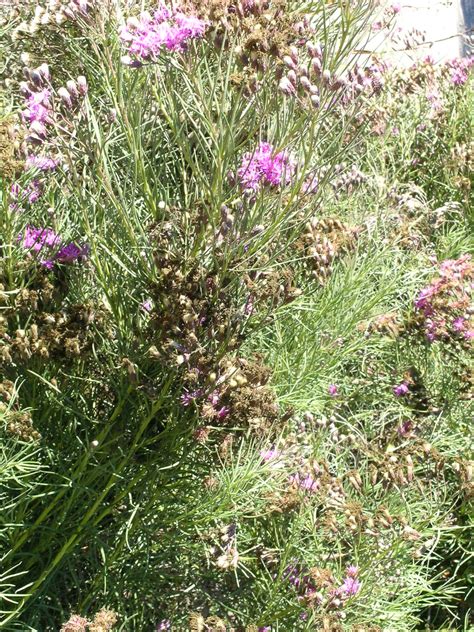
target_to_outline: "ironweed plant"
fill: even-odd
[[[470,64],[458,61],[440,69],[428,62],[407,76],[356,58],[375,10],[373,3],[266,0],[224,0],[142,3],[122,0],[21,3],[3,18],[5,65],[2,69],[0,334],[1,560],[0,590],[2,625],[5,629],[76,632],[113,630],[408,630],[420,623],[469,626],[467,538],[472,479],[467,418],[470,393],[469,345],[472,335],[472,264],[468,234]],[[454,137],[452,166],[428,164],[426,151],[411,135],[412,83],[426,81],[443,96],[443,115],[432,118],[438,143]],[[388,116],[402,128],[402,142],[393,143]],[[407,100],[397,109],[394,96],[403,91]]]

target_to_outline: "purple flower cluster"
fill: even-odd
[[[168,8],[162,2],[153,14],[147,11],[142,12],[139,18],[129,18],[126,25],[120,31],[120,37],[128,52],[126,56],[122,58],[123,63],[136,67],[140,66],[143,62],[155,60],[163,49],[174,51],[180,51],[185,50],[187,44],[190,40],[202,37],[206,31],[207,23],[195,16],[187,15],[174,8]]]
[[[443,261],[439,266],[438,271],[439,275],[425,288],[421,291],[415,301],[415,308],[420,314],[422,318],[422,326],[427,339],[431,342],[441,339],[460,339],[469,340],[474,337],[474,328],[472,308],[472,293],[474,285],[474,266],[470,255],[463,255],[459,259]]]
[[[295,162],[286,151],[276,152],[271,144],[267,142],[263,142],[252,152],[248,152],[243,155],[241,166],[236,173],[241,186],[245,192],[252,193],[259,191],[262,186],[267,185],[275,187],[289,184],[295,172],[296,166]]]
[[[50,171],[56,169],[59,163],[58,160],[46,155],[29,155],[26,161],[26,169],[37,169],[41,171]]]
[[[290,476],[290,484],[297,487],[300,490],[306,492],[310,494],[317,492],[320,487],[320,482],[309,474],[303,474],[297,473],[297,474]]]
[[[393,391],[395,396],[398,397],[402,397],[408,394],[409,390],[409,387],[408,382],[405,381],[400,384],[395,386],[394,385]]]
[[[350,597],[356,595],[360,590],[361,586],[361,582],[357,579],[358,575],[358,569],[355,565],[350,565],[346,570],[346,577],[345,577],[342,585],[339,590],[346,596]]]
[[[27,93],[25,103],[26,107],[22,112],[22,116],[23,122],[29,126],[28,131],[28,140],[37,144],[41,144],[45,139],[47,135],[47,125],[52,123],[51,91],[45,88],[35,92],[30,91],[28,87],[23,87],[23,91]]]
[[[322,572],[318,569],[309,569],[303,566],[298,561],[294,561],[284,569],[283,575],[298,593],[300,601],[308,606],[323,605],[333,607],[342,607],[345,601],[359,593],[362,585],[358,578],[359,571],[358,567],[351,565],[346,570],[345,576],[341,585],[337,586],[334,576],[326,570]]]
[[[461,86],[466,84],[469,78],[470,69],[474,66],[474,56],[464,58],[456,58],[445,63],[445,66],[449,73],[451,83],[456,86]]]
[[[45,145],[51,128],[56,124],[60,105],[67,110],[73,109],[88,92],[88,85],[85,76],[80,76],[75,80],[68,80],[65,86],[60,87],[54,95],[52,89],[50,72],[48,64],[44,63],[34,69],[24,68],[25,81],[20,82],[20,89],[25,99],[25,107],[22,113],[22,119],[27,128],[27,141],[30,145],[39,146]],[[59,161],[47,155],[39,155],[31,154],[26,160],[26,169],[34,168],[43,171],[55,170]]]
[[[37,228],[28,224],[23,232],[18,236],[18,240],[26,251],[27,250],[31,253],[47,253],[47,258],[40,258],[40,264],[49,269],[53,269],[55,263],[70,264],[88,257],[89,249],[88,245],[80,246],[72,242],[65,245],[61,245],[61,238],[51,228]]]

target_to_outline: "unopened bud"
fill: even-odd
[[[297,77],[296,73],[292,70],[290,70],[287,75],[288,78],[291,83],[296,87],[297,83]]]
[[[304,90],[308,92],[310,92],[311,88],[311,83],[309,79],[307,77],[303,76],[300,79],[300,83]]]
[[[88,91],[88,85],[85,76],[80,76],[78,77],[77,78],[77,84],[79,92],[82,96],[86,95]]]
[[[295,88],[294,86],[288,78],[289,77],[282,77],[282,78],[279,83],[279,89],[284,95],[289,96],[295,93]]]
[[[287,67],[294,70],[295,68],[296,70],[296,64],[294,60],[289,55],[285,55],[283,58],[283,61]]]
[[[72,97],[76,98],[80,95],[79,94],[78,88],[75,81],[73,80],[69,80],[66,82],[66,86],[68,91]]]
[[[37,69],[37,70],[45,81],[49,81],[50,79],[50,71],[49,67],[47,63],[42,63]]]
[[[72,106],[72,101],[71,96],[67,89],[64,87],[60,87],[58,90],[58,95],[61,99],[63,103],[67,108],[71,108]]]
[[[319,58],[313,58],[311,62],[311,67],[312,71],[317,77],[321,76],[322,72],[322,66],[321,62]]]

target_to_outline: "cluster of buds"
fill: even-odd
[[[32,18],[28,21],[21,22],[16,28],[13,33],[13,40],[19,39],[23,36],[35,36],[42,30],[46,28],[52,28],[63,25],[66,21],[76,23],[80,20],[87,20],[95,0],[49,0],[44,6],[37,4]]]
[[[329,70],[323,70],[323,53],[321,45],[308,42],[306,48],[309,58],[309,63],[306,57],[302,62],[300,59],[300,52],[296,46],[291,47],[288,55],[283,56],[283,62],[287,69],[286,74],[281,77],[279,84],[280,91],[287,96],[306,95],[313,107],[319,108],[320,104],[320,92],[321,84],[325,85],[329,87],[331,84],[331,74]]]
[[[302,60],[297,47],[291,46],[290,54],[283,56],[283,63],[287,70],[280,80],[279,85],[280,91],[287,96],[298,96],[303,103],[306,99],[312,107],[320,108],[323,90],[335,93],[334,104],[340,99],[342,105],[346,106],[355,98],[363,93],[371,95],[379,92],[384,84],[383,74],[385,68],[374,63],[364,68],[354,67],[344,76],[335,75],[329,70],[322,46],[318,43],[306,42],[306,54]]]
[[[209,548],[209,554],[212,557],[217,568],[225,571],[237,568],[239,557],[237,546],[237,527],[235,523],[231,523],[231,524],[219,529],[217,535],[217,542]],[[210,533],[211,537],[214,534]]]
[[[118,616],[114,611],[104,608],[96,614],[92,620],[73,614],[61,627],[60,632],[110,632],[118,620]]]
[[[252,362],[247,360],[235,358],[231,359],[225,358],[219,364],[217,372],[212,372],[208,377],[214,387],[212,391],[203,402],[200,410],[202,418],[220,425],[226,419],[236,426],[250,428],[257,433],[263,432],[274,424],[279,418],[280,414],[275,395],[267,384],[270,372],[267,367],[256,361]]]
[[[75,124],[71,120],[71,113],[75,115],[82,111],[81,104],[88,90],[87,80],[84,76],[80,76],[75,80],[68,80],[66,86],[62,86],[54,93],[51,82],[49,66],[45,63],[34,69],[25,66],[23,72],[25,80],[20,83],[20,90],[25,99],[25,108],[22,112],[22,120],[27,129],[26,141],[31,146],[44,148],[53,144],[50,132],[57,128],[59,123],[63,129]],[[46,155],[37,155],[31,154],[27,160],[26,167],[45,171],[57,168],[58,160]],[[29,54],[23,54],[22,59],[26,64],[29,60]]]
[[[457,260],[446,260],[440,263],[438,269],[439,276],[435,277],[428,286],[421,291],[415,301],[415,307],[417,314],[417,320],[427,339],[431,342],[437,340],[469,342],[474,335],[474,311],[472,305],[472,291],[474,276],[474,266],[470,255],[463,255]]]
[[[400,27],[393,32],[392,39],[393,43],[397,46],[401,46],[403,50],[412,50],[424,45],[426,41],[426,32],[415,28],[412,28],[408,30],[404,30]]]
[[[349,168],[344,162],[335,166],[335,170],[334,177],[331,181],[331,185],[337,197],[340,193],[351,194],[358,187],[368,180],[368,176],[358,169],[357,165],[353,165]]]
[[[0,417],[4,421],[6,430],[9,434],[24,442],[29,442],[38,441],[41,437],[40,433],[34,429],[31,412],[19,409],[17,404],[15,386],[13,382],[9,380],[3,380],[0,384]]]
[[[83,305],[71,305],[57,312],[42,312],[35,314],[33,321],[24,329],[16,328],[12,319],[10,328],[7,317],[5,325],[1,330],[2,349],[0,353],[0,363],[7,365],[28,363],[31,359],[36,358],[43,361],[53,357],[77,358],[87,354],[92,345],[93,333],[91,326],[96,319],[96,312],[91,306]]]
[[[360,569],[353,565],[347,567],[345,577],[339,582],[330,569],[317,567],[307,568],[296,561],[285,568],[282,575],[293,587],[298,595],[298,601],[307,608],[323,608],[326,612],[343,608],[347,600],[358,594],[362,585],[358,578]]]
[[[312,275],[323,285],[332,272],[334,261],[340,256],[354,247],[359,233],[359,229],[349,227],[336,218],[318,219],[316,217],[307,222],[304,233],[294,246],[304,257],[312,269]]]

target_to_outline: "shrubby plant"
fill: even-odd
[[[470,62],[456,61],[439,68],[428,61],[400,73],[379,62],[358,60],[354,54],[375,14],[371,3],[244,0],[153,4],[72,0],[20,6],[4,22],[11,42],[0,128],[2,212],[0,300],[2,484],[7,515],[1,526],[3,625],[8,629],[82,631],[127,630],[408,630],[420,624],[468,626],[468,503],[472,489],[468,423],[472,272],[468,226],[468,159],[454,168],[427,158],[428,147],[414,134],[413,108],[436,108],[429,122],[439,144],[453,137],[456,156],[466,154],[469,138]],[[396,105],[402,85],[406,100]]]

